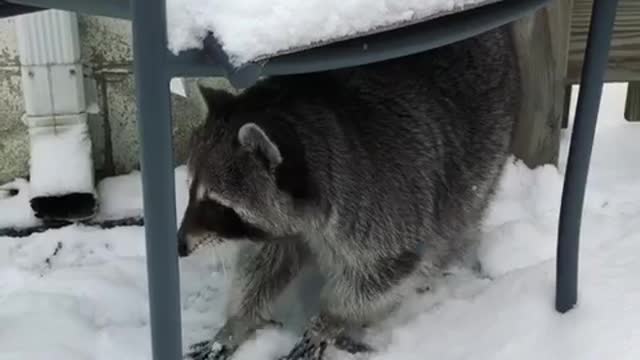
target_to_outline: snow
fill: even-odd
[[[0,186],[0,229],[9,227],[22,228],[39,225],[40,221],[34,215],[29,204],[30,198],[30,184],[24,179],[15,179],[14,181]],[[11,195],[12,192],[16,192],[16,195]]]
[[[68,123],[64,123],[66,118],[62,117],[52,124],[50,119],[44,118],[41,125],[35,125],[39,121],[33,120],[29,127],[30,143],[30,160],[31,190],[32,197],[51,196],[73,193],[94,193],[94,178],[91,151],[91,143],[87,121],[79,121],[73,117],[69,117]]]
[[[139,171],[135,171],[129,174],[106,178],[100,181],[97,188],[98,192],[99,211],[96,217],[97,221],[119,219],[125,217],[140,217],[143,215],[142,210],[143,199],[142,192],[142,184]],[[184,165],[176,168],[175,175],[177,212],[178,220],[180,220],[184,211],[188,197],[188,191],[186,185],[187,177],[186,168]]]
[[[497,0],[307,0],[303,1],[277,0],[264,1],[256,0],[167,0],[167,21],[169,49],[176,54],[183,50],[202,48],[202,42],[208,31],[212,32],[234,65],[238,66],[250,61],[322,43],[329,42],[406,24],[473,7],[479,4]]]
[[[622,113],[626,85],[614,84],[606,86],[594,151],[583,220],[579,305],[572,311],[562,316],[553,310],[556,234],[561,188],[569,134],[563,133],[561,170],[548,166],[530,170],[519,161],[510,161],[482,230],[479,256],[486,276],[480,277],[465,269],[453,269],[450,275],[438,281],[431,292],[414,298],[391,319],[370,333],[369,338],[381,351],[371,359],[413,360],[435,358],[444,360],[637,359],[640,354],[640,284],[637,280],[640,269],[640,167],[636,166],[640,153],[640,125],[623,121]],[[149,325],[143,228],[123,227],[106,230],[82,226],[71,226],[22,238],[0,238],[0,359],[150,359]],[[184,346],[208,338],[222,325],[224,318],[222,301],[228,285],[224,265],[208,249],[180,260]],[[101,182],[104,217],[140,212],[139,174],[134,174]],[[246,360],[273,359],[289,350],[297,338],[290,333],[278,330],[265,330],[253,341],[240,348],[235,359]],[[179,215],[186,200],[184,167],[176,170]],[[20,211],[19,199],[9,198],[11,202]],[[0,219],[6,219],[5,207],[0,207]]]
[[[103,179],[98,183],[97,192],[99,208],[94,220],[97,222],[127,218],[143,217],[142,205],[143,207],[142,186],[139,170],[129,174],[111,177]],[[41,221],[34,216],[29,204],[31,191],[29,182],[24,179],[17,179],[0,187],[0,229],[7,228],[27,228],[40,225]],[[186,166],[179,166],[175,171],[177,215],[180,221],[187,203],[188,193],[186,186]],[[18,191],[16,196],[3,195],[3,189]]]

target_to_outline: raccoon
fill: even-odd
[[[272,304],[308,264],[314,263],[325,281],[319,295],[319,311],[287,358],[328,358],[328,350],[354,352],[375,351],[373,347],[361,341],[362,330],[387,318],[411,292],[426,285],[447,266],[472,250],[477,232],[508,155],[513,125],[518,111],[520,88],[516,57],[509,27],[501,27],[459,42],[411,56],[339,70],[266,78],[238,95],[204,87],[200,89],[209,113],[204,124],[194,132],[188,166],[191,181],[188,207],[179,230],[178,251],[184,257],[201,247],[234,242],[243,247],[235,262],[235,273],[227,307],[228,321],[213,339],[194,345],[189,354],[193,359],[226,358],[258,329],[279,324],[272,316]]]

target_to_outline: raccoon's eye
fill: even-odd
[[[201,215],[199,220],[202,224],[206,226],[209,223],[208,220],[215,218],[218,212],[216,207],[213,202],[205,200],[200,203],[199,208],[200,210],[201,208],[200,215]]]
[[[236,239],[247,238],[253,240],[267,239],[266,232],[243,220],[232,208],[224,206],[214,201],[205,201],[201,204],[202,208],[202,217],[200,220],[204,228],[215,233],[223,238]]]
[[[215,201],[211,200],[205,200],[201,202],[200,207],[202,210],[202,219],[205,224],[218,226],[222,223],[226,221],[233,223],[239,221],[240,218],[232,208],[225,206]]]

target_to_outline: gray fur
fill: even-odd
[[[193,251],[197,244],[241,240],[253,241],[236,265],[239,271],[235,279],[230,318],[254,325],[270,318],[270,305],[311,257],[327,281],[321,293],[321,318],[331,319],[331,334],[378,323],[400,304],[404,297],[473,247],[473,241],[507,156],[518,103],[519,83],[516,60],[508,28],[500,28],[461,42],[410,57],[347,69],[320,73],[269,78],[236,96],[207,91],[202,94],[211,106],[206,124],[195,133],[189,167],[193,182],[189,206],[180,231],[183,256]],[[239,131],[252,122],[250,134]],[[204,195],[196,196],[199,187]]]

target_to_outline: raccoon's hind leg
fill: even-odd
[[[212,339],[195,344],[191,347],[187,357],[196,360],[210,359],[215,360],[221,360],[229,358],[241,344],[252,337],[258,329],[270,326],[279,326],[280,324],[271,318],[271,309],[275,301],[303,266],[307,257],[305,249],[297,239],[287,239],[276,242],[252,245],[248,246],[241,251],[236,260],[234,277],[231,284],[227,307],[227,319],[224,325]]]

